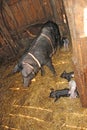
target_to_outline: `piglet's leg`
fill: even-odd
[[[60,98],[58,95],[54,101],[55,102]]]
[[[77,93],[75,92],[71,92],[70,94],[70,98],[76,98],[77,97]]]
[[[57,75],[54,67],[52,64],[52,61],[50,59],[49,62],[46,64],[50,70],[51,70],[55,77]]]

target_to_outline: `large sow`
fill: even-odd
[[[21,72],[23,77],[24,82],[24,86],[30,86],[28,85],[32,82],[31,81],[36,75],[39,71],[40,69],[41,71],[41,75],[44,75],[44,70],[43,66],[45,65],[49,67],[49,68],[55,76],[56,74],[56,72],[53,65],[52,66],[52,62],[51,58],[52,56],[56,51],[58,46],[60,46],[61,42],[61,37],[58,26],[57,25],[57,24],[52,21],[49,21],[45,23],[42,28],[41,31],[40,35],[38,36],[36,40],[35,39],[33,43],[32,43],[33,45],[24,56],[20,59],[19,63],[15,66],[12,73]]]

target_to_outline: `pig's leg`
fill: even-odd
[[[23,79],[24,87],[28,87],[31,81],[30,81],[29,77],[23,77]]]
[[[69,92],[70,96],[70,98],[76,98],[77,96],[77,92],[76,94],[75,90],[71,89]]]
[[[53,101],[56,102],[60,97],[61,96],[56,96],[55,100]]]
[[[52,61],[50,59],[49,62],[46,64],[48,67],[52,72],[55,76],[57,75],[54,67],[52,64]]]
[[[41,76],[44,76],[45,75],[45,71],[43,67],[41,67]]]

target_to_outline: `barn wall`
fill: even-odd
[[[79,0],[79,2],[76,0],[64,0],[64,4],[65,6],[66,12],[68,19],[70,30],[72,40],[73,50],[73,63],[74,67],[75,75],[76,80],[78,89],[80,95],[81,103],[82,101],[82,106],[87,107],[87,30],[86,32],[87,28],[87,1],[85,0]]]
[[[67,26],[67,21],[65,13],[64,6],[62,0],[34,0],[36,1],[28,0],[1,0],[0,3],[1,8],[0,9],[0,20],[1,24],[0,25],[0,30],[1,28],[0,34],[3,39],[4,43],[4,48],[5,46],[6,50],[10,50],[8,54],[8,58],[10,56],[16,56],[19,52],[19,50],[23,49],[29,41],[31,36],[34,38],[35,38],[33,34],[37,35],[39,31],[39,29],[34,25],[39,24],[41,24],[49,20],[53,20],[54,21],[58,24],[60,29],[61,35],[67,35],[68,32],[69,34],[68,24]],[[35,27],[37,31],[34,30],[32,33],[31,29],[32,31]],[[0,51],[0,55],[5,55],[7,54],[2,54]],[[64,22],[64,19],[66,19],[66,22]],[[3,46],[3,43],[0,44]],[[4,52],[3,50],[2,48],[2,52]]]
[[[22,29],[22,27],[26,27],[26,26],[40,22],[41,22],[45,19],[50,19],[48,18],[53,16],[52,8],[51,10],[51,5],[49,1],[49,0],[40,1],[40,0],[33,1],[31,0],[15,0],[11,1],[13,0],[8,0],[6,3],[4,0],[3,4],[4,10],[3,9],[4,16],[6,19],[7,24],[9,28],[11,31],[16,30],[18,31]]]
[[[18,32],[21,31],[30,25],[31,26],[32,24],[43,23],[48,20],[54,20],[59,24],[57,25],[62,25],[64,24],[63,15],[64,13],[65,15],[65,11],[64,9],[62,0],[38,0],[34,1],[30,0],[23,1],[25,0],[8,0],[7,2],[4,0],[3,1],[3,17],[4,17],[6,21],[5,21],[10,31],[15,31],[17,30]]]
[[[30,0],[4,0],[0,1],[1,8],[0,9],[0,34],[1,40],[0,45],[1,43],[0,52],[0,59],[4,59],[8,61],[8,60],[17,56],[20,50],[24,50],[28,45],[27,45],[30,39],[28,38],[27,38],[30,33],[29,34],[27,33],[28,29],[31,25],[34,25],[38,23],[43,23],[49,19],[52,19],[53,17],[53,13],[51,5],[49,1],[50,0],[44,0],[42,1],[38,0],[34,1]],[[32,33],[31,34],[33,36]],[[38,30],[37,31],[38,33]],[[5,50],[7,51],[4,51]]]

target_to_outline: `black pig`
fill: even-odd
[[[12,73],[21,72],[23,77],[24,82],[24,86],[28,86],[33,78],[34,78],[39,71],[40,69],[41,71],[41,75],[45,75],[43,74],[45,73],[43,67],[44,65],[48,66],[50,70],[51,70],[54,75],[56,75],[56,72],[52,63],[52,62],[51,58],[54,53],[56,52],[58,46],[59,47],[61,43],[61,37],[58,26],[57,25],[57,24],[51,21],[49,21],[47,22],[43,25],[40,35],[36,38],[38,39],[34,40],[33,45],[24,56],[20,59],[19,63],[15,66]]]
[[[69,89],[67,88],[65,88],[61,90],[55,90],[54,92],[54,89],[52,89],[49,97],[51,98],[55,98],[54,103],[56,101],[61,97],[69,97],[70,96],[69,91]]]
[[[69,97],[70,96],[69,91],[69,89],[67,88],[65,88],[61,90],[55,90],[54,92],[54,89],[52,89],[49,97],[51,98],[55,98],[54,103],[56,101],[61,97]]]
[[[73,71],[68,73],[65,71],[59,76],[62,78],[64,78],[68,80],[68,83],[71,79],[72,78],[74,77],[74,72]]]

